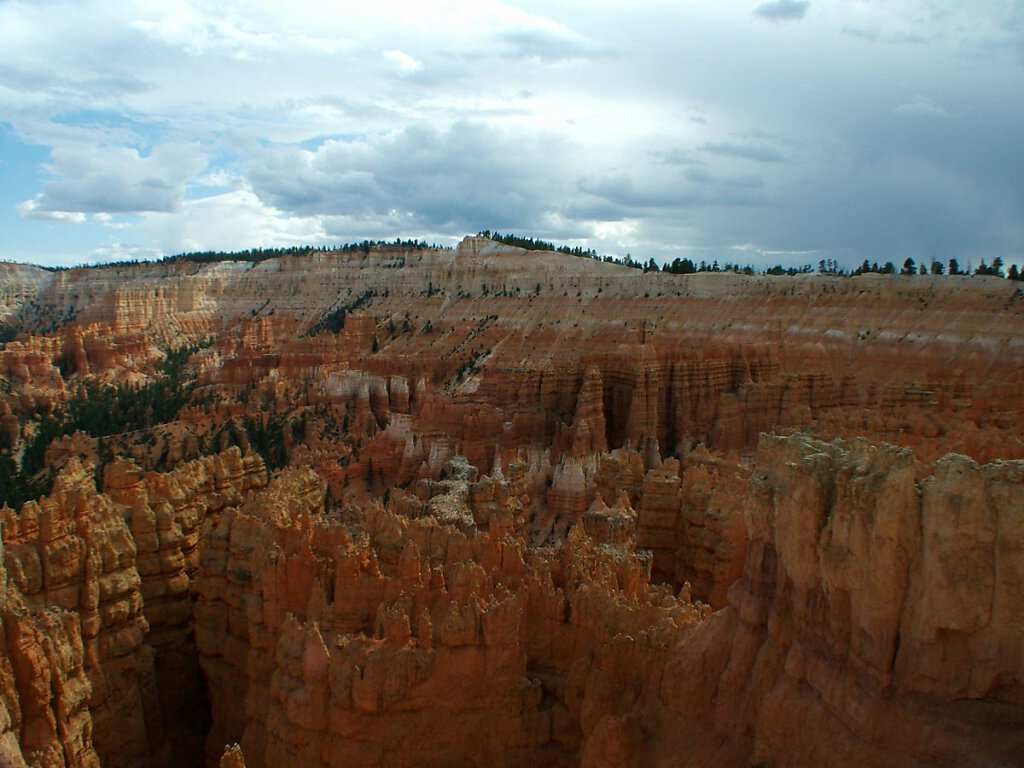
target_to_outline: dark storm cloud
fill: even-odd
[[[528,29],[508,32],[499,36],[499,42],[507,46],[507,55],[512,58],[527,59],[536,59],[548,63],[553,62],[594,57],[609,54],[599,50],[582,39],[544,29]]]
[[[657,181],[620,172],[584,177],[578,183],[579,191],[619,208],[618,218],[664,215],[665,211],[680,211],[697,208],[714,207],[730,208],[757,205],[761,201],[758,190],[763,186],[759,179],[752,176],[741,181],[721,179],[699,170],[694,174],[687,173],[681,176],[674,176]]]
[[[669,165],[679,165],[683,166],[694,165],[700,165],[704,162],[691,150],[682,149],[677,147],[668,150],[649,153],[651,157],[660,162]]]
[[[715,185],[727,187],[753,189],[765,187],[764,179],[759,176],[751,174],[728,176],[723,176],[711,173],[706,168],[698,167],[691,167],[684,172],[684,177],[692,183],[704,185]]]
[[[842,33],[852,37],[857,38],[873,43],[878,42],[880,36],[877,31],[847,26],[842,27]]]
[[[560,209],[561,215],[566,219],[573,222],[591,222],[596,221],[606,223],[610,222],[614,223],[621,222],[633,214],[632,210],[621,204],[602,197],[597,197],[589,195],[572,195]]]
[[[477,229],[487,227],[520,227],[535,221],[557,201],[559,189],[548,177],[570,148],[561,139],[540,135],[523,135],[505,132],[480,123],[461,121],[444,130],[420,123],[389,134],[348,141],[329,140],[312,152],[292,147],[273,147],[256,156],[248,169],[254,192],[268,203],[283,211],[298,214],[383,216],[397,210],[408,214],[423,226]]]
[[[739,144],[731,142],[709,142],[702,145],[700,149],[705,152],[717,155],[742,159],[763,163],[776,163],[781,162],[785,159],[782,153],[773,147],[754,144]]]
[[[846,35],[873,43],[883,43],[895,45],[922,45],[930,42],[929,38],[919,34],[911,33],[905,33],[892,35],[883,33],[877,30],[844,26],[841,31]]]
[[[909,256],[920,262],[955,257],[965,264],[1000,255],[1005,259],[1019,257],[1024,239],[1024,199],[1006,169],[1024,170],[1022,151],[1009,137],[1000,139],[992,128],[947,126],[944,137],[920,131],[920,120],[894,117],[851,136],[850,152],[827,158],[817,158],[814,163],[787,171],[764,190],[763,205],[746,208],[741,217],[733,207],[709,207],[701,213],[700,230],[689,237],[692,244],[717,249],[732,243],[755,243],[763,252],[816,252],[816,258],[836,258],[853,265],[863,260],[900,263]],[[964,142],[960,130],[976,133],[976,141]],[[779,262],[779,256],[765,256],[760,265]]]
[[[758,16],[769,21],[776,22],[799,20],[805,17],[811,2],[794,0],[775,0],[771,2],[763,3],[753,12]]]

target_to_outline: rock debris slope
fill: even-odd
[[[523,251],[472,238],[455,250],[389,246],[240,262],[127,265],[53,272],[6,264],[0,274],[0,320],[18,334],[0,350],[2,452],[9,499],[30,498],[0,510],[3,550],[0,589],[0,764],[16,766],[586,766],[1020,765],[1024,758],[1024,473],[1021,419],[1020,293],[998,278],[666,275],[560,254]],[[119,412],[98,421],[92,415],[116,394]]]

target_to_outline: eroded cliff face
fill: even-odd
[[[0,514],[4,564],[0,574],[0,763],[21,766],[493,766],[1018,765],[1024,758],[1023,467],[1020,302],[1012,284],[992,278],[653,275],[566,255],[526,252],[472,239],[456,250],[386,248],[243,263],[170,263],[49,272],[0,264],[0,319],[23,332],[0,350],[0,457],[7,467],[32,466],[29,488],[56,478],[44,497]],[[116,385],[133,417],[112,434],[96,424],[95,395]],[[157,419],[167,387],[180,381],[181,407]]]
[[[1021,593],[1012,562],[1019,563],[1022,462],[1002,462],[981,466],[962,456],[946,455],[922,483],[914,484],[913,456],[906,450],[864,442],[823,444],[800,436],[787,438],[764,436],[751,477],[747,516],[751,539],[742,575],[729,591],[729,606],[702,624],[689,642],[680,644],[664,667],[664,685],[645,702],[644,715],[661,724],[644,759],[652,764],[879,765],[1015,765],[1024,753],[1021,701]],[[674,733],[667,726],[677,718],[705,726]],[[683,674],[699,669],[697,680],[681,682]]]
[[[152,658],[143,640],[148,627],[143,614],[139,575],[134,567],[137,547],[123,518],[115,510],[109,498],[96,493],[93,477],[75,463],[62,472],[50,496],[25,505],[16,516],[7,509],[3,525],[10,622],[7,635],[22,709],[21,733],[29,738],[24,750],[43,764],[62,758],[126,766],[167,750],[155,709]],[[47,623],[62,627],[58,637],[49,640],[42,629]],[[19,622],[15,617],[24,612],[37,621]],[[80,748],[65,751],[65,744],[81,744]]]
[[[50,495],[14,511],[0,508],[4,551],[3,583],[6,648],[4,674],[8,715],[5,728],[9,765],[98,766],[180,765],[181,745],[168,740],[180,732],[179,724],[205,697],[196,673],[190,581],[197,568],[198,525],[211,510],[240,499],[241,492],[266,482],[259,457],[243,458],[237,450],[186,466],[171,475],[151,476],[149,489],[136,465],[123,460],[107,466],[104,493],[97,492],[93,471],[72,460],[61,472]]]
[[[366,253],[318,253],[259,262],[162,263],[47,272],[9,264],[0,274],[0,320],[27,332],[0,350],[0,377],[9,389],[5,401],[30,432],[31,420],[66,401],[82,382],[145,383],[160,375],[153,370],[169,348],[211,340],[213,346],[192,358],[198,386],[193,410],[155,436],[155,445],[124,440],[115,448],[149,467],[217,451],[218,430],[274,400],[279,417],[312,424],[283,450],[289,455],[314,441],[316,449],[294,463],[336,462],[346,450],[328,427],[349,417],[348,437],[368,442],[398,414],[411,414],[409,428],[427,456],[436,435],[481,468],[509,458],[526,445],[551,450],[550,461],[656,440],[662,454],[681,457],[698,444],[716,450],[752,453],[760,432],[795,427],[821,438],[866,436],[912,447],[925,464],[956,450],[980,461],[1024,457],[1019,402],[1024,392],[1017,373],[1023,349],[1017,331],[1024,305],[1011,282],[988,277],[679,275],[648,273],[563,254],[535,252],[469,241],[457,250],[378,248]],[[345,316],[338,333],[324,330],[323,320]]]
[[[600,546],[577,525],[559,548],[531,548],[524,537],[522,477],[476,479],[473,467],[455,463],[444,481],[421,483],[413,496],[396,493],[387,509],[374,504],[353,520],[324,518],[316,507],[316,478],[309,472],[281,476],[257,502],[221,519],[209,534],[224,548],[210,549],[209,568],[200,573],[197,638],[214,697],[210,755],[219,755],[224,742],[241,741],[248,765],[407,765],[411,764],[576,765],[589,722],[611,703],[593,699],[589,669],[606,647],[622,642],[624,632],[643,627],[642,646],[665,645],[701,619],[708,610],[648,581],[649,560],[629,547]]]
[[[797,436],[763,436],[753,466],[744,471],[707,455],[685,468],[672,459],[644,472],[638,455],[607,454],[593,484],[584,484],[589,508],[560,541],[534,545],[526,461],[513,462],[498,475],[484,475],[458,456],[444,467],[439,480],[424,479],[378,503],[331,512],[323,507],[323,480],[312,470],[285,470],[266,485],[261,463],[235,450],[170,474],[142,473],[128,461],[109,466],[101,494],[80,466],[65,468],[55,493],[5,523],[6,651],[0,672],[8,715],[0,742],[11,765],[172,765],[170,732],[215,764],[230,743],[242,744],[223,758],[251,766],[528,765],[1014,765],[1024,752],[1020,509],[1024,509],[1024,462],[977,464],[963,456],[945,456],[920,483],[910,451],[864,441],[824,443]],[[655,528],[672,531],[676,569],[707,578],[709,596],[728,595],[719,611],[694,598],[689,580],[678,589],[650,578],[664,549],[639,547],[638,534]],[[691,533],[693,509],[701,504],[709,518],[730,505],[746,533]],[[626,491],[609,507],[598,487],[631,463],[641,475],[633,502]],[[209,691],[209,721],[184,720],[187,674],[203,673],[190,704]]]

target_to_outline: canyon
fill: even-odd
[[[585,766],[1017,766],[1024,760],[1024,293],[1015,282],[988,276],[670,274],[470,237],[453,249],[399,243],[286,255],[257,261],[181,259],[59,270],[0,263],[0,320],[11,338],[0,350],[0,446],[11,481],[0,515],[0,764],[15,766]]]

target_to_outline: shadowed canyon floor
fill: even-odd
[[[0,764],[16,766],[587,766],[1015,766],[1024,761],[1024,341],[1019,284],[992,277],[670,275],[469,238],[455,251],[399,246],[241,262],[136,264],[59,271],[0,264],[0,321],[14,338],[0,349],[0,436],[11,504],[1,510]]]

